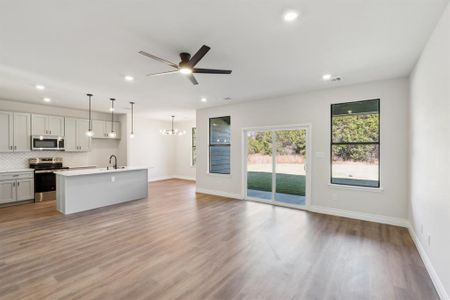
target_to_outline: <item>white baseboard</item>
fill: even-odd
[[[311,205],[308,209],[313,212],[331,215],[344,217],[361,220],[379,223],[404,227],[408,227],[409,222],[405,219],[386,216],[374,214],[359,212],[345,210],[334,208],[325,207],[321,206]]]
[[[162,177],[158,177],[148,178],[148,182],[152,182],[166,180],[174,178],[171,176],[164,176]]]
[[[188,180],[192,181],[196,181],[196,178],[194,177],[190,177],[177,175],[173,175],[172,178],[177,179]]]
[[[241,194],[237,194],[224,192],[220,191],[212,190],[197,188],[196,191],[197,193],[201,193],[213,195],[224,197],[241,200],[242,199]]]
[[[429,274],[439,296],[443,300],[449,300],[450,298],[444,287],[433,266],[430,259],[427,254],[414,229],[413,225],[409,222],[408,228],[410,235],[415,244],[421,258]]]

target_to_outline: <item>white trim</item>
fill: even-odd
[[[196,181],[196,178],[194,177],[185,176],[177,175],[173,175],[172,178],[175,179],[187,180],[192,181]]]
[[[348,185],[343,185],[328,183],[328,186],[331,188],[343,189],[348,190],[355,190],[359,191],[372,192],[379,193],[384,191],[384,189],[383,187],[375,188],[358,186]]]
[[[437,292],[441,300],[446,300],[450,299],[450,298],[444,287],[444,286],[434,268],[429,257],[426,252],[423,246],[415,232],[413,225],[410,223],[408,223],[408,229],[411,237],[427,270],[429,274]]]
[[[373,222],[391,225],[404,227],[408,227],[409,222],[405,219],[374,214],[354,211],[344,210],[335,208],[313,205],[311,205],[309,209],[312,212],[343,217]]]
[[[161,176],[163,177],[158,177],[150,178],[149,176],[148,181],[149,182],[161,181],[166,180],[173,179],[173,176]]]
[[[207,194],[224,197],[235,199],[242,200],[241,195],[239,194],[237,194],[225,192],[213,190],[198,188],[196,189],[196,193],[200,193]]]

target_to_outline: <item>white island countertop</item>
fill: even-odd
[[[135,200],[148,197],[148,167],[122,167],[117,169],[98,168],[96,169],[84,169],[56,171],[56,198],[57,210],[65,214],[70,214]]]
[[[141,170],[146,170],[152,168],[150,167],[118,167],[117,169],[97,168],[76,169],[74,170],[66,170],[58,171],[54,172],[55,174],[63,176],[72,176],[91,175],[107,173],[112,173],[123,172]]]

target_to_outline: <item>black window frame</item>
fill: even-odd
[[[197,157],[196,153],[197,151],[197,146],[196,137],[197,139],[196,127],[192,127],[191,132],[191,166],[196,166],[197,161]],[[194,160],[195,157],[195,162]]]
[[[230,175],[231,173],[231,116],[229,115],[227,116],[213,117],[209,118],[208,133],[208,172],[209,174]],[[217,172],[213,172],[211,169],[211,148],[213,147],[228,147],[230,152],[229,167],[229,172],[227,173]],[[225,144],[224,143],[218,144],[211,143],[211,133],[212,121],[216,119],[222,119],[224,118],[229,118],[230,134],[229,143]]]
[[[352,101],[338,103],[334,103],[330,105],[330,184],[360,188],[379,189],[381,186],[381,174],[380,170],[381,164],[381,108],[380,110],[381,98],[375,98],[373,99],[368,99],[364,100]],[[378,154],[378,182],[377,186],[359,185],[353,184],[337,183],[333,182],[333,145],[377,145]],[[365,102],[366,101],[378,101],[378,142],[341,142],[337,143],[333,142],[333,106],[337,105],[341,105],[350,104],[361,102]]]

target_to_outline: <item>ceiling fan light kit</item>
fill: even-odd
[[[177,70],[162,72],[153,74],[149,74],[146,76],[155,76],[166,75],[170,74],[179,73],[185,76],[190,80],[193,85],[198,85],[198,81],[196,79],[193,74],[231,74],[232,70],[213,69],[201,68],[194,68],[198,63],[206,54],[211,48],[205,45],[204,45],[191,57],[190,53],[184,52],[180,53],[180,57],[181,61],[178,65],[172,62],[167,60],[148,53],[144,51],[139,51],[139,54],[163,63]]]

